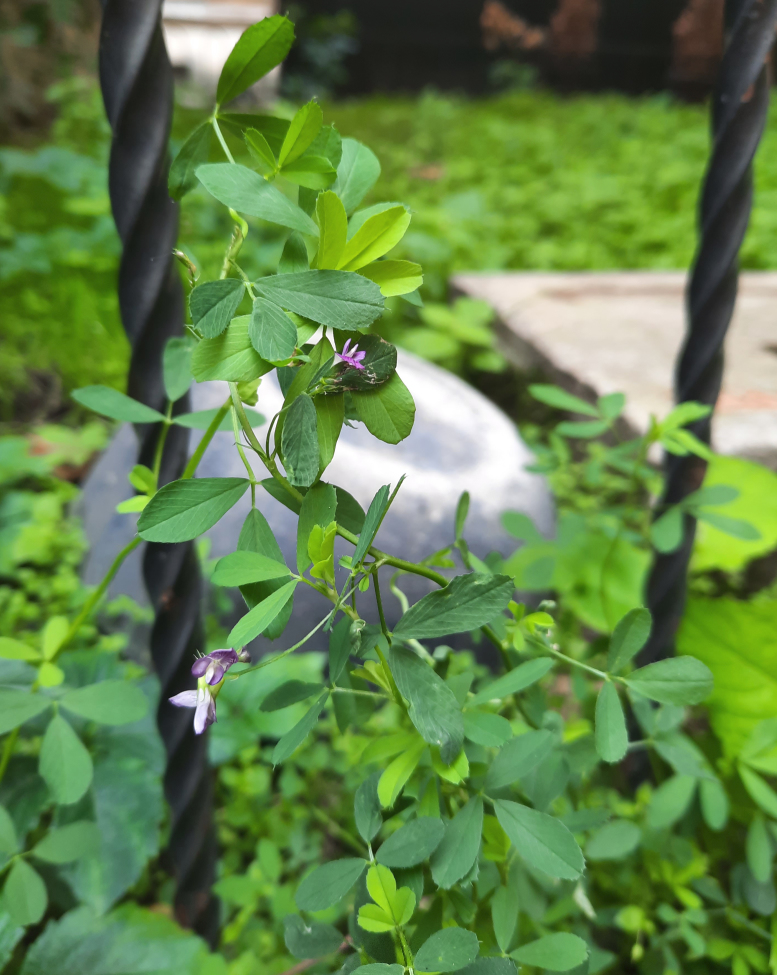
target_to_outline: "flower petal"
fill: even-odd
[[[197,703],[194,719],[194,730],[197,735],[202,734],[208,726],[216,720],[215,702],[208,689],[201,689],[198,693],[199,699]]]
[[[188,690],[179,693],[169,699],[170,703],[177,707],[196,707],[198,703],[198,690]]]

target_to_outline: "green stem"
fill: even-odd
[[[235,440],[235,445],[238,451],[240,457],[246,469],[252,488],[252,501],[255,501],[255,488],[256,478],[251,466],[246,456],[242,445],[240,442],[240,428],[236,412],[233,406],[232,411],[233,432]]]
[[[362,843],[319,808],[315,805],[311,806],[314,817],[339,839],[343,841],[360,856],[364,856],[367,849],[366,845]]]
[[[223,150],[230,163],[234,164],[235,161],[224,138],[215,116],[214,115],[211,119],[212,126],[215,132]]]
[[[379,617],[380,621],[381,629],[388,642],[391,643],[391,639],[385,618],[378,576],[377,568],[372,574]]]
[[[562,653],[553,647],[543,644],[538,641],[530,641],[531,646],[548,654],[567,664],[574,666],[587,672],[603,680],[614,680],[619,681],[622,679],[609,675],[605,672],[592,667]]]
[[[219,410],[211,422],[200,441],[181,476],[181,479],[189,479],[193,476],[204,453],[214,436],[227,413],[231,405],[231,400],[229,397]]]
[[[4,744],[2,755],[0,758],[0,783],[3,778],[13,752],[20,730],[19,725],[11,731]]]
[[[161,466],[164,447],[171,423],[171,418],[173,403],[168,401],[166,417],[158,437],[155,452],[152,471],[154,476],[154,481],[155,487],[158,482]]]
[[[334,686],[329,689],[333,693],[349,694],[359,696],[364,696],[372,698],[378,698],[382,700],[386,700],[386,695],[382,693],[369,691],[360,689],[348,688]]]
[[[412,974],[413,971],[413,963],[414,961],[412,953],[401,926],[396,928],[398,934],[403,953],[405,960],[405,965]]]
[[[81,626],[102,597],[125,559],[143,540],[139,536],[135,536],[118,554],[101,582],[86,601],[82,609],[71,626],[62,643],[52,658],[52,663],[76,635]]]

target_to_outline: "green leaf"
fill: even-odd
[[[529,965],[555,972],[565,972],[582,965],[588,959],[589,949],[587,943],[581,938],[568,932],[557,932],[543,937],[522,946],[511,953],[511,957],[523,965]]]
[[[302,272],[309,269],[308,251],[303,237],[297,232],[292,232],[287,239],[278,266],[278,274]],[[300,347],[303,343],[298,340]]]
[[[353,969],[350,975],[379,975],[403,975],[404,970],[403,966],[398,964],[376,963],[369,963],[371,964],[362,965]]]
[[[746,839],[746,857],[748,865],[753,876],[758,882],[764,884],[768,882],[772,873],[773,850],[771,841],[764,816],[757,812],[751,820]]]
[[[4,806],[0,806],[0,855],[2,855],[2,859],[17,852],[18,848],[18,839],[13,820]]]
[[[249,335],[252,345],[261,358],[270,362],[278,362],[291,358],[297,345],[297,329],[289,317],[274,303],[264,298],[254,298]]]
[[[435,851],[431,861],[431,871],[434,882],[440,888],[449,889],[470,872],[479,852],[483,825],[483,800],[478,796],[473,796],[446,825],[444,837]]]
[[[288,578],[289,571],[286,565],[252,551],[236,551],[220,559],[216,565],[211,581],[217,586],[240,586],[275,579]]]
[[[653,792],[648,809],[647,822],[649,829],[656,830],[668,829],[683,817],[691,803],[696,787],[696,779],[689,776],[675,775],[665,781]]]
[[[333,124],[322,126],[316,137],[310,145],[307,151],[308,155],[321,156],[328,160],[335,169],[339,166],[342,155],[342,138]]]
[[[476,933],[457,927],[447,927],[431,936],[420,948],[415,956],[414,969],[421,972],[448,972],[457,971],[473,962],[477,956],[479,949],[479,943]]]
[[[320,193],[316,202],[316,218],[319,228],[319,242],[316,266],[320,269],[337,269],[346,244],[348,223],[345,209],[338,195],[331,191]]]
[[[381,772],[376,772],[364,781],[357,789],[354,800],[354,814],[357,830],[366,843],[370,843],[381,829],[383,822],[380,802],[378,796],[377,787]]]
[[[316,725],[320,715],[328,699],[329,692],[325,691],[297,724],[293,728],[280,738],[273,752],[272,762],[275,767],[288,759],[304,741]]]
[[[215,338],[225,331],[236,313],[245,292],[245,286],[241,279],[225,278],[204,283],[194,288],[189,297],[189,307],[193,325],[198,328],[206,339]]]
[[[79,800],[87,790],[92,780],[93,770],[92,760],[87,750],[69,723],[59,715],[55,715],[49,724],[42,741],[39,760],[39,771],[49,788],[57,804],[72,804]]]
[[[545,404],[565,411],[582,414],[593,417],[599,417],[599,412],[596,407],[556,386],[547,384],[533,384],[529,386],[529,391],[533,398]]]
[[[343,937],[332,925],[313,922],[305,922],[300,916],[291,914],[284,917],[284,939],[286,946],[293,957],[300,959],[307,959],[318,958],[337,951],[342,943]]]
[[[571,438],[581,438],[581,439],[597,437],[604,433],[608,430],[610,425],[607,421],[597,421],[563,422],[559,423],[555,429],[558,434]]]
[[[333,188],[342,201],[347,213],[352,213],[377,181],[381,171],[380,163],[372,151],[355,140],[348,138],[342,140],[342,153],[341,160],[337,168],[337,179]]]
[[[137,685],[124,680],[106,680],[67,691],[60,701],[61,706],[83,718],[103,724],[117,726],[132,723],[144,717],[148,711],[148,702],[146,697]]]
[[[194,539],[213,526],[238,502],[250,485],[246,478],[199,478],[174,481],[162,487],[142,512],[138,522],[138,532],[144,540],[157,542],[179,542]]]
[[[361,267],[358,272],[378,285],[384,297],[389,297],[409,294],[417,290],[422,285],[424,280],[421,265],[403,260],[380,260]]]
[[[677,638],[678,653],[692,653],[709,667],[714,677],[714,689],[706,704],[714,732],[721,739],[727,756],[738,756],[759,721],[777,715],[777,604],[774,600],[748,601],[720,597],[713,599],[691,596],[687,602],[683,619]]]
[[[580,876],[584,868],[583,855],[571,832],[556,818],[515,802],[500,799],[494,802],[495,811],[500,824],[518,853],[529,864],[553,877],[572,880]]]
[[[652,623],[651,613],[646,609],[642,607],[629,611],[618,623],[611,637],[607,660],[607,671],[614,673],[619,672],[642,648],[647,641]]]
[[[99,832],[95,823],[88,821],[78,821],[52,830],[33,848],[32,853],[37,859],[56,864],[63,864],[75,861],[86,855],[95,848],[99,840]]]
[[[38,923],[45,912],[48,900],[45,884],[38,873],[25,860],[15,860],[3,890],[3,906],[17,925],[24,926]]]
[[[472,964],[461,970],[462,975],[516,975],[516,967],[514,962],[509,958],[494,956],[487,957],[479,957]]]
[[[289,127],[288,120],[269,115],[249,113],[223,113],[219,112],[217,117],[219,122],[243,138],[249,129],[253,129],[259,132],[266,140],[271,149],[277,156]]]
[[[729,816],[729,804],[726,792],[719,780],[715,779],[705,779],[699,782],[699,796],[702,813],[706,825],[713,831],[720,831],[725,827]]]
[[[376,855],[376,861],[391,868],[406,868],[416,866],[428,858],[438,847],[445,832],[444,823],[439,819],[428,817],[420,817],[407,823],[389,837],[381,846]]]
[[[641,829],[634,823],[623,819],[611,821],[593,833],[586,846],[585,853],[587,859],[594,861],[613,861],[622,860],[636,849],[641,839]]]
[[[280,274],[258,280],[255,287],[258,292],[283,308],[323,325],[346,331],[358,330],[367,327],[381,315],[384,305],[384,300],[377,285],[360,275],[345,271],[316,269],[289,274]]]
[[[38,662],[41,658],[41,654],[21,641],[5,637],[0,637],[0,658],[11,660],[21,660],[29,662]],[[0,717],[0,727],[2,727],[2,720]]]
[[[650,534],[651,542],[658,552],[665,553],[674,551],[682,543],[684,524],[684,514],[681,506],[675,506],[670,508],[650,526]]]
[[[165,419],[163,414],[129,397],[115,389],[100,385],[92,385],[75,390],[71,394],[72,398],[81,405],[99,414],[116,420],[134,423],[155,423]]]
[[[760,775],[740,763],[738,767],[740,776],[745,787],[752,800],[768,815],[773,818],[777,818],[777,794]]]
[[[216,975],[221,969],[208,967],[209,953],[201,940],[192,933],[183,931],[175,921],[162,915],[129,904],[102,916],[85,906],[65,914],[60,920],[49,922],[44,931],[31,946],[23,963],[21,975],[106,975],[110,972],[125,975],[195,975]]]
[[[597,753],[605,762],[612,763],[619,762],[625,756],[628,746],[628,735],[625,718],[617,690],[612,682],[607,681],[603,685],[597,698],[595,713],[595,744]]]
[[[391,648],[389,660],[392,673],[400,692],[409,702],[408,715],[423,739],[427,742],[440,748],[441,757],[446,764],[451,764],[462,749],[464,734],[463,720],[460,707],[452,691],[430,666],[413,652],[395,643]]]
[[[302,575],[311,563],[311,559],[308,552],[308,543],[311,531],[316,524],[325,530],[335,519],[337,506],[337,498],[335,489],[332,485],[319,482],[305,494],[300,510],[297,533],[297,546],[296,555],[298,572]]]
[[[513,939],[518,918],[518,906],[515,895],[506,887],[500,886],[492,898],[491,909],[492,923],[497,944],[502,952],[508,952]]]
[[[294,42],[294,26],[286,17],[272,16],[263,19],[244,31],[226,61],[219,77],[216,96],[218,105],[222,105],[230,101],[245,91],[284,60]]]
[[[350,634],[351,620],[347,617],[343,617],[332,629],[329,639],[329,679],[334,685],[343,672],[351,652],[351,639]]]
[[[369,391],[356,391],[352,393],[353,401],[360,418],[372,435],[384,443],[397,444],[406,438],[412,430],[415,416],[415,404],[411,394],[398,375],[394,373],[388,381],[377,388]]]
[[[344,394],[329,394],[325,396],[315,396],[314,401],[317,418],[317,426],[319,445],[319,477],[333,459],[344,420]]]
[[[251,344],[249,332],[251,316],[241,316],[232,320],[225,332],[213,339],[205,339],[198,344],[192,355],[192,371],[196,382],[218,380],[237,382],[251,382],[271,370],[272,366],[258,355]]]
[[[308,215],[259,174],[239,164],[224,163],[202,164],[197,170],[197,177],[209,193],[224,205],[247,215],[257,217],[271,223],[313,236],[318,236],[318,228]]]
[[[314,912],[324,910],[338,903],[351,889],[361,876],[367,866],[367,862],[360,858],[347,858],[330,862],[318,867],[302,880],[295,896],[296,905],[302,910]]]
[[[318,191],[324,190],[332,184],[336,177],[336,171],[327,158],[309,153],[294,161],[286,164],[280,171],[281,175],[291,182],[308,189]]]
[[[284,610],[298,583],[294,580],[283,585],[265,598],[255,606],[235,624],[227,639],[229,645],[238,648],[247,644],[265,631]]]
[[[514,584],[511,578],[503,575],[487,576],[474,573],[456,577],[444,588],[428,594],[406,612],[394,629],[394,636],[399,640],[432,638],[469,631],[488,623],[506,609],[514,591]]]
[[[399,205],[375,214],[367,219],[346,245],[338,266],[345,270],[355,271],[382,257],[402,239],[410,223],[410,214],[404,206]]]
[[[265,517],[256,508],[252,508],[247,515],[238,540],[238,551],[251,551],[284,565],[284,558],[279,546]],[[273,593],[285,585],[284,578],[241,586],[241,592],[249,608],[252,609]],[[273,640],[281,635],[290,617],[293,606],[293,589],[287,597],[287,601],[274,619],[261,634]]]
[[[694,657],[682,656],[658,661],[632,672],[626,680],[627,685],[644,696],[661,703],[684,705],[698,704],[706,699],[712,692],[714,681],[712,673],[706,665]]]
[[[45,711],[51,706],[51,701],[38,694],[33,694],[28,691],[0,688],[0,734],[3,734],[21,725]]]
[[[309,147],[317,135],[322,126],[323,116],[322,110],[316,101],[310,101],[299,109],[291,121],[279,154],[279,163],[281,168],[299,158]]]
[[[554,736],[550,731],[542,729],[527,732],[509,740],[496,756],[486,775],[485,788],[488,793],[492,794],[510,785],[545,761],[554,748]]]
[[[465,736],[468,740],[487,747],[499,747],[512,737],[512,729],[507,719],[499,715],[488,712],[466,710],[463,715]]]
[[[191,361],[193,347],[191,337],[173,337],[166,343],[163,355],[163,381],[166,394],[170,401],[174,402],[181,398],[188,390],[192,382]]]
[[[276,711],[308,699],[315,694],[319,694],[324,688],[323,684],[305,682],[293,679],[281,684],[267,695],[262,701],[260,710],[266,712]]]
[[[710,461],[705,476],[703,489],[728,485],[735,487],[738,493],[736,498],[724,504],[726,516],[745,519],[759,532],[760,538],[751,540],[738,539],[704,522],[698,523],[692,562],[693,572],[719,568],[732,573],[744,568],[755,557],[773,551],[777,545],[777,474],[758,463],[740,458],[716,455]]]
[[[371,502],[365,517],[364,524],[359,535],[359,539],[352,557],[352,565],[358,565],[362,562],[374,540],[386,511],[390,492],[390,485],[384,485],[376,493]]]
[[[197,168],[207,161],[211,143],[214,132],[210,120],[206,120],[198,125],[187,138],[177,154],[170,167],[168,178],[168,193],[173,200],[179,201],[198,184],[196,173]]]
[[[257,129],[248,127],[245,131],[243,137],[249,151],[259,165],[260,170],[274,173],[276,168],[276,160],[272,150],[265,136]]]
[[[409,746],[403,753],[393,760],[381,775],[378,785],[378,797],[383,808],[391,808],[420,761],[421,756],[427,747],[423,739],[418,739],[415,743]]]
[[[547,674],[553,668],[553,661],[549,658],[538,658],[521,664],[508,673],[492,682],[467,701],[467,708],[495,700],[501,700],[510,695],[518,692],[535,683]]]
[[[743,541],[758,541],[761,537],[760,531],[750,522],[742,519],[736,519],[729,516],[701,509],[695,512],[697,520],[710,524],[721,532]]]
[[[173,423],[180,426],[203,431],[207,430],[219,411],[217,408],[187,413],[172,417]],[[261,426],[266,422],[266,416],[253,409],[244,407],[244,411],[253,428]],[[228,411],[217,429],[221,432],[232,431],[233,427],[231,415]]]
[[[287,476],[292,485],[300,487],[307,487],[313,484],[318,474],[319,462],[319,451],[316,410],[311,397],[306,394],[302,394],[294,399],[286,414],[282,436],[282,455]]]

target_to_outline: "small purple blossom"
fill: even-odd
[[[191,669],[192,674],[198,678],[204,677],[207,684],[212,685],[219,684],[230,667],[241,660],[241,656],[233,649],[218,649],[196,659]]]
[[[184,691],[170,698],[170,703],[177,707],[187,707],[195,709],[194,720],[194,728],[195,734],[200,735],[212,724],[216,722],[216,703],[208,685],[200,681],[197,689]]]
[[[364,350],[360,351],[355,343],[353,348],[349,348],[351,340],[347,339],[341,353],[336,353],[339,359],[354,368],[362,370],[366,367],[361,363],[367,354]]]
[[[228,669],[237,662],[246,662],[250,659],[247,650],[219,649],[196,659],[191,669],[194,676],[198,678],[197,690],[184,691],[168,699],[174,706],[194,708],[194,730],[197,735],[201,734],[212,724],[216,722],[216,695]],[[211,685],[216,688],[215,693],[211,691]]]

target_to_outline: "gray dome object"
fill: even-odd
[[[417,410],[413,432],[397,446],[380,443],[361,425],[343,428],[334,459],[323,478],[349,491],[366,510],[376,491],[385,483],[395,485],[403,473],[407,476],[378,534],[376,545],[392,555],[416,562],[453,542],[456,504],[464,489],[470,492],[471,502],[464,535],[472,551],[481,558],[495,550],[507,555],[516,545],[501,528],[500,515],[508,508],[528,514],[543,534],[553,534],[554,511],[544,478],[524,470],[534,459],[509,418],[477,391],[456,376],[406,352],[399,351],[398,371],[415,399]],[[136,454],[136,440],[130,424],[123,425],[84,483],[82,513],[91,549],[83,572],[86,583],[97,584],[117,553],[134,535],[138,515],[117,515],[114,506],[134,493],[127,480]],[[298,586],[292,618],[282,637],[273,643],[261,637],[251,646],[254,656],[283,649],[302,638],[324,616],[330,604],[310,587]],[[257,506],[268,520],[290,567],[296,565],[296,516],[262,489],[257,487]],[[198,468],[198,476],[246,476],[231,433],[217,433]],[[248,492],[207,535],[212,559],[234,551],[241,527],[251,503]],[[147,603],[141,576],[141,549],[131,554],[111,586],[110,595],[127,594],[139,602]],[[192,387],[193,411],[221,406],[228,394],[227,383],[209,382]],[[282,407],[282,397],[274,375],[261,384],[256,408],[269,419]],[[381,573],[384,607],[390,627],[400,618],[400,604],[388,587],[393,570],[385,566]],[[413,602],[435,586],[422,578],[404,575],[397,583]],[[373,595],[364,594],[357,605],[368,622],[377,622]],[[327,637],[319,632],[305,649],[325,649]],[[247,453],[258,478],[267,477],[258,458]],[[336,558],[353,550],[349,544],[338,538]],[[246,610],[237,593],[234,621]],[[261,441],[267,427],[256,428]],[[192,432],[192,448],[200,434]]]

